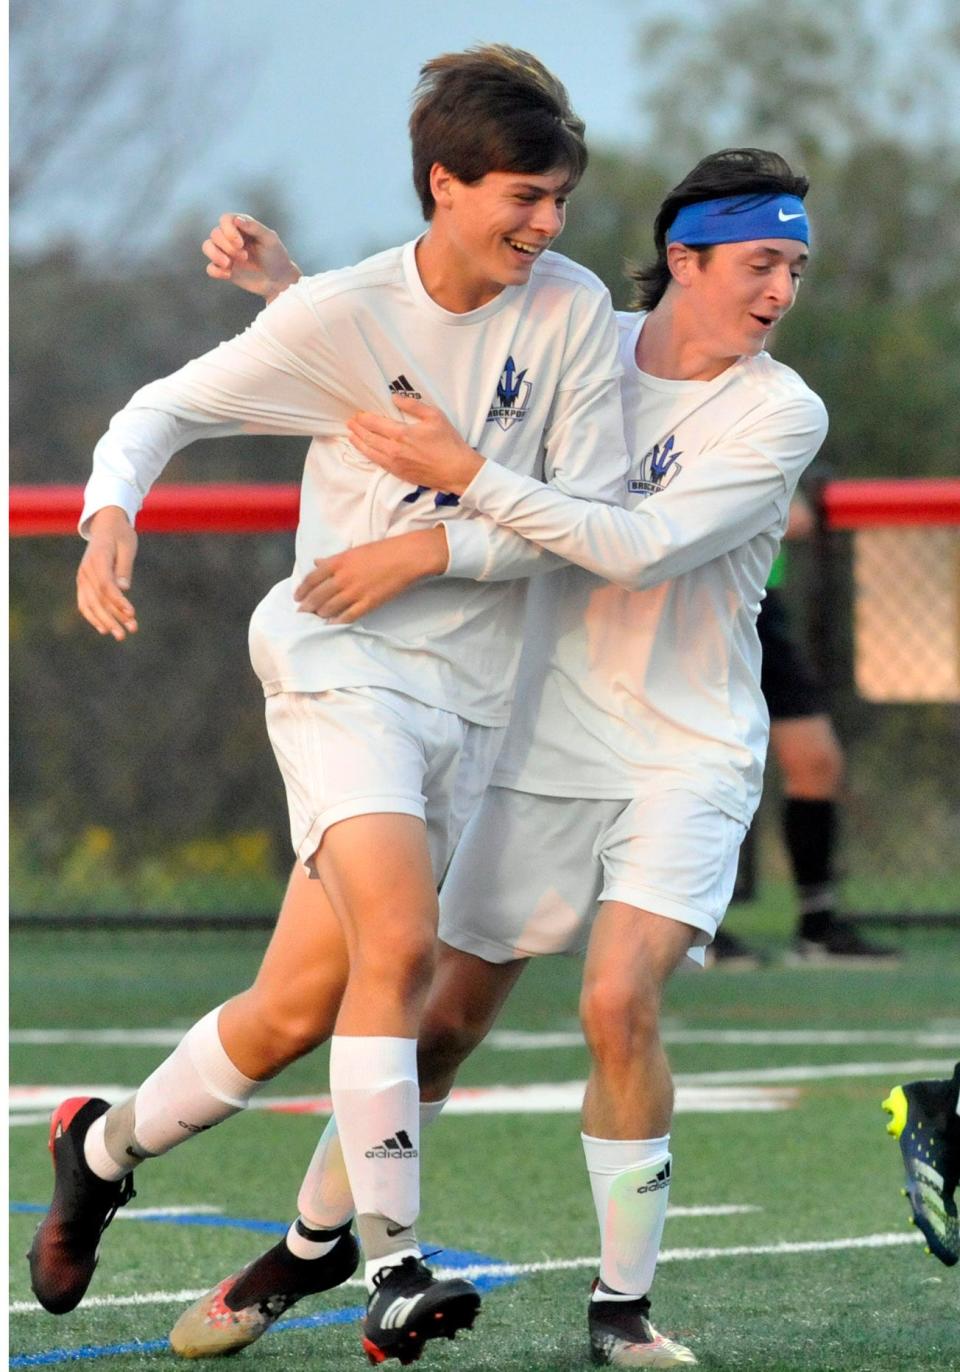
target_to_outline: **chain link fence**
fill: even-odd
[[[841,907],[847,916],[865,921],[960,923],[960,519],[956,510],[958,482],[902,483],[876,483],[867,509],[840,508],[827,484],[819,489],[817,535],[791,552],[791,575],[785,591],[796,631],[826,689],[829,710],[846,754],[839,864]],[[780,838],[778,777],[771,761],[761,808],[740,869],[737,899],[751,899],[759,877],[771,875],[790,881]],[[926,487],[930,499],[913,509],[908,498],[897,504],[897,489]]]

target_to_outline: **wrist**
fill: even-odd
[[[88,518],[87,525],[91,532],[97,527],[114,526],[118,524],[128,527],[132,527],[130,518],[123,507],[115,505],[107,505],[99,508]]]
[[[421,542],[417,550],[418,564],[421,568],[423,576],[441,576],[446,572],[450,558],[450,550],[444,525],[440,524],[429,530],[415,535]]]
[[[455,482],[448,488],[456,495],[462,495],[484,465],[485,459],[473,449],[467,449],[458,465]]]
[[[265,297],[267,304],[271,303],[290,286],[295,284],[301,279],[302,273],[297,264],[290,262],[288,267],[281,277],[270,280]]]

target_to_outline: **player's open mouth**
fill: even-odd
[[[504,239],[510,247],[515,251],[525,257],[530,258],[536,257],[542,251],[541,247],[528,244],[509,238]]]
[[[770,329],[778,322],[776,317],[768,316],[764,316],[757,314],[753,314],[752,316],[763,328]]]

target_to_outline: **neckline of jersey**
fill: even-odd
[[[429,313],[440,322],[455,327],[468,327],[484,322],[498,313],[527,289],[529,284],[522,286],[506,286],[491,301],[475,310],[464,313],[457,313],[447,310],[436,302],[426,290],[422,282],[416,262],[416,247],[422,236],[405,244],[402,253],[404,275],[409,290],[417,306]]]

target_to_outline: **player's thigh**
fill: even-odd
[[[472,724],[457,715],[383,687],[356,687],[317,693],[281,693],[267,700],[268,732],[285,782],[293,846],[301,862],[310,869],[329,829],[354,818],[379,814],[405,815],[423,821],[435,887],[439,884],[466,819],[485,789],[499,749],[503,730]]]
[[[644,913],[636,935],[645,945],[657,938],[667,961],[654,964],[671,970],[672,949],[689,934],[687,953],[693,961],[703,963],[704,948],[713,940],[732,895],[739,851],[747,826],[693,792],[675,788],[656,792],[623,804],[598,841],[597,847],[603,875],[599,901]],[[604,938],[602,946],[614,960],[615,939]],[[669,927],[671,923],[681,926],[679,935]],[[618,917],[626,929],[630,919]]]
[[[542,796],[495,786],[489,787],[465,829],[441,890],[440,938],[451,947],[495,965],[546,954],[582,952],[586,944],[589,919],[599,897],[602,873],[595,849],[596,837],[623,802],[585,801],[577,798]]]
[[[438,950],[437,964],[422,1024],[421,1041],[436,1035],[457,1033],[478,1043],[490,1029],[527,964],[527,959],[517,959],[504,963],[494,963],[440,941]]]
[[[351,961],[360,956],[386,962],[418,957],[426,947],[432,951],[436,936],[437,904],[435,881],[424,820],[407,814],[386,812],[356,815],[333,824],[326,831],[312,861],[343,928]]]
[[[276,926],[257,974],[253,988],[260,994],[309,1014],[312,1008],[323,1018],[327,1005],[336,1004],[346,983],[349,966],[344,930],[319,879],[311,877],[299,863],[292,871]]]

